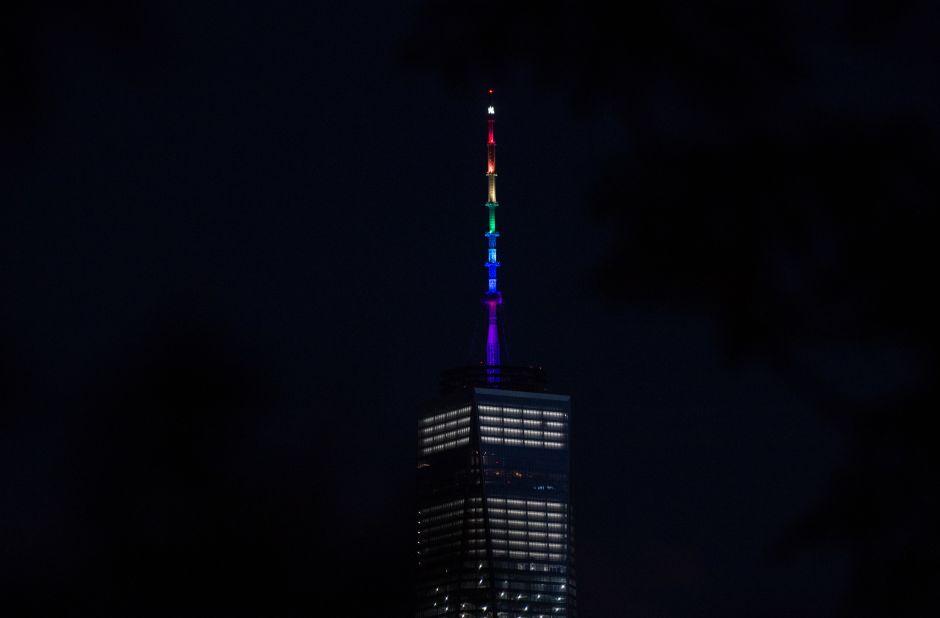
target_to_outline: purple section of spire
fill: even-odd
[[[497,316],[499,299],[487,299],[486,302],[488,317],[487,335],[486,356],[486,365],[493,367],[499,366],[500,362],[500,350],[498,320]]]

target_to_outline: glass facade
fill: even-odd
[[[417,466],[418,495],[416,560],[417,568],[416,617],[449,616],[466,618],[577,617],[573,532],[569,480],[569,430],[570,398],[565,395],[491,388],[471,387],[430,404],[418,419]]]

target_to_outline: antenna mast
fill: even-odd
[[[490,100],[487,109],[487,169],[486,173],[488,184],[486,207],[488,211],[488,230],[485,235],[487,239],[487,260],[485,264],[488,276],[487,289],[483,299],[487,315],[487,332],[485,364],[487,368],[488,382],[499,382],[498,371],[500,364],[500,332],[498,320],[499,306],[502,302],[502,296],[498,288],[497,271],[500,266],[497,256],[497,241],[499,234],[496,224],[496,209],[498,205],[496,197],[496,174],[495,109],[492,98],[494,93],[494,89],[489,89]]]

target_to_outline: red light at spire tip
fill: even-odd
[[[490,88],[489,90],[488,88],[488,94],[493,95],[494,93],[494,89]]]

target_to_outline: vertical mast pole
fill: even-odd
[[[492,101],[493,89],[489,89],[490,100],[487,110],[487,169],[486,173],[488,186],[486,207],[488,211],[487,250],[487,260],[485,264],[488,277],[486,293],[483,300],[487,310],[487,335],[485,364],[488,368],[488,382],[498,382],[498,368],[500,364],[500,334],[498,320],[498,308],[503,300],[498,288],[497,271],[500,265],[497,256],[497,241],[499,234],[496,224],[496,209],[498,205],[496,197],[496,157],[495,128],[495,108]]]

